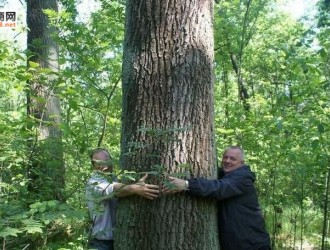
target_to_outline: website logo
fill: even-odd
[[[8,11],[0,10],[0,28],[16,28],[17,26],[17,16],[16,11]]]

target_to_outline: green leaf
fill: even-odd
[[[233,129],[228,129],[218,128],[217,131],[218,133],[225,134],[232,134],[236,131]]]
[[[24,229],[25,229],[27,233],[33,234],[38,233],[42,233],[43,231],[41,227],[34,226],[30,226],[28,227],[24,227]]]
[[[281,120],[277,120],[276,122],[276,126],[278,130],[282,130],[283,128],[283,124]]]
[[[35,62],[31,61],[29,61],[29,64],[30,68],[36,69],[35,68],[39,67],[39,64]]]
[[[1,238],[5,238],[9,236],[12,236],[17,237],[17,234],[22,233],[22,231],[15,228],[7,227],[2,231],[0,232],[0,236]]]
[[[70,100],[69,102],[70,106],[73,110],[77,110],[78,109],[78,105],[76,101],[77,100]]]
[[[59,201],[55,200],[51,200],[47,202],[47,204],[50,208],[55,207],[59,204]]]
[[[45,202],[37,202],[35,203],[30,205],[31,211],[32,213],[37,212],[44,212],[46,209],[47,203]]]
[[[40,73],[51,74],[49,73],[54,73],[52,69],[48,68],[42,68],[40,71]]]
[[[317,129],[318,127],[318,132],[321,134],[325,132],[325,130],[323,124],[319,123],[321,124],[318,124]]]
[[[22,222],[24,225],[24,227],[22,229],[28,233],[32,234],[37,233],[41,233],[43,232],[42,227],[43,229],[43,224],[38,221],[37,221],[33,219],[29,218],[29,219],[22,220]]]
[[[317,149],[319,144],[319,139],[315,139],[313,140],[311,145],[313,149]]]
[[[328,55],[327,51],[323,48],[318,51],[318,52],[320,55],[322,59],[327,59]]]

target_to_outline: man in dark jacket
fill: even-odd
[[[186,180],[170,177],[170,182],[177,188],[164,188],[163,193],[173,193],[183,191],[190,195],[194,196],[210,198],[218,200],[219,211],[218,212],[219,233],[221,250],[270,250],[270,239],[269,235],[265,229],[264,221],[259,204],[256,190],[254,186],[255,176],[253,172],[251,172],[250,167],[244,164],[244,152],[239,146],[231,146],[225,150],[222,160],[222,167],[219,180],[209,180],[201,178]]]

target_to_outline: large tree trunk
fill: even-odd
[[[58,5],[57,0],[27,0],[27,23],[29,30],[27,39],[29,58],[28,64],[34,68],[34,73],[33,78],[29,82],[29,89],[27,99],[27,110],[29,118],[31,118],[30,128],[34,133],[33,138],[29,140],[30,159],[29,174],[31,181],[29,188],[33,191],[42,195],[43,199],[62,199],[60,190],[64,187],[64,168],[62,142],[62,138],[60,126],[61,118],[61,112],[59,99],[55,95],[54,90],[57,80],[56,74],[59,68],[58,55],[58,47],[51,37],[51,33],[55,30],[49,26],[49,20],[43,11],[49,9],[57,11]]]
[[[128,0],[126,8],[126,32],[124,44],[123,83],[123,112],[121,165],[123,169],[139,172],[155,170],[162,173],[150,179],[155,183],[161,183],[167,174],[185,173],[190,177],[199,177],[216,178],[216,161],[214,140],[213,73],[213,0],[174,1]],[[180,194],[169,196],[163,196],[154,201],[133,197],[120,200],[117,212],[117,224],[115,232],[115,248],[120,250],[201,249],[219,249],[218,242],[216,205],[214,201],[193,198]],[[189,164],[188,169],[180,164]]]

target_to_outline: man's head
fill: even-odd
[[[97,170],[104,171],[108,171],[112,172],[113,171],[112,158],[110,154],[106,149],[101,148],[97,148],[93,150],[90,155],[91,163],[94,169]]]
[[[228,173],[235,170],[240,167],[244,164],[244,152],[242,148],[238,146],[229,146],[225,151],[222,158],[222,167],[224,172],[227,173]]]

